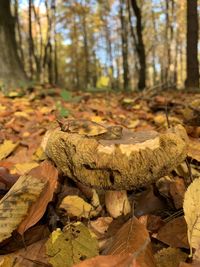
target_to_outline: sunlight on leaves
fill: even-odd
[[[86,226],[79,222],[72,224],[70,224],[64,228],[64,232],[61,231],[61,229],[58,229],[52,233],[49,239],[46,244],[47,254],[50,258],[50,263],[55,267],[68,267],[73,266],[74,263],[78,263],[82,260],[93,257],[98,255],[98,244],[96,239],[92,237],[89,231]]]
[[[0,204],[0,242],[10,237],[12,233],[18,226],[23,220],[25,218],[30,207],[38,198],[45,186],[46,182],[31,176],[27,174],[28,175],[21,176],[8,193],[1,199]]]
[[[200,178],[198,178],[193,181],[188,188],[185,194],[184,202],[183,206],[185,217],[186,223],[187,221],[188,231],[188,239],[190,246],[190,256],[192,256],[192,248],[198,250],[200,246]],[[199,260],[200,258],[200,253],[199,255]]]
[[[16,143],[15,145],[12,141],[8,140],[4,140],[3,144],[0,145],[0,160],[4,159],[5,158],[15,150],[15,148],[19,145]]]

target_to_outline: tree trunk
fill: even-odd
[[[28,39],[29,45],[29,66],[30,78],[33,79],[33,59],[32,61],[33,55],[33,45],[32,30],[32,0],[29,0],[29,14],[28,18],[29,32],[29,41]]]
[[[85,76],[84,81],[85,79],[85,89],[87,89],[89,85],[90,81],[90,71],[89,64],[90,66],[89,52],[88,41],[88,37],[86,21],[86,14],[83,14],[82,22],[83,30],[83,36],[84,48],[85,64]]]
[[[188,89],[192,89],[199,88],[199,73],[198,52],[198,21],[197,4],[197,0],[187,0],[187,46],[186,50],[187,56],[187,76],[185,84]]]
[[[138,8],[137,0],[131,0],[132,7],[135,15],[136,17],[136,24],[137,40],[137,44],[136,48],[138,55],[140,65],[139,74],[138,88],[141,90],[143,90],[146,86],[146,60],[145,49],[143,39],[142,30],[143,32],[142,25],[142,20],[141,11],[139,7]]]
[[[17,32],[16,34],[18,38],[18,48],[21,62],[24,66],[24,52],[22,48],[22,37],[20,25],[19,20],[19,5],[18,0],[15,0],[14,6],[15,12],[14,10],[15,14],[14,12],[16,26]]]
[[[124,86],[123,86],[125,91],[127,91],[129,88],[129,74],[128,57],[128,40],[127,25],[127,21],[125,16],[124,13],[125,7],[124,9],[125,2],[124,0],[120,0],[120,13],[121,29],[122,48],[123,68],[123,78]]]
[[[15,37],[14,20],[14,19],[11,14],[10,4],[10,0],[0,0],[0,67],[1,65],[0,72],[0,83],[11,86],[15,86],[16,87],[23,83],[25,83],[27,80],[22,64],[17,53],[17,45]]]

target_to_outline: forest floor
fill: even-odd
[[[117,266],[157,266],[178,266],[192,266],[193,263],[189,264],[185,263],[189,255],[190,246],[194,247],[191,242],[200,244],[200,236],[192,241],[187,239],[187,230],[191,228],[184,219],[183,206],[184,197],[191,175],[195,178],[199,176],[200,156],[200,95],[178,91],[166,91],[162,92],[150,91],[143,93],[116,93],[98,92],[94,93],[86,92],[70,92],[56,88],[45,88],[38,87],[21,96],[11,93],[7,97],[0,93],[0,191],[2,199],[0,203],[0,229],[4,229],[0,235],[0,246],[2,266],[74,266]],[[56,120],[64,117],[72,119],[84,119],[107,125],[120,125],[134,132],[155,130],[160,133],[165,132],[168,128],[181,123],[185,128],[189,137],[188,143],[187,162],[189,162],[189,169],[184,163],[167,176],[163,177],[160,183],[128,191],[128,198],[131,208],[127,216],[122,209],[121,216],[116,218],[106,206],[102,192],[97,191],[98,204],[95,209],[95,215],[90,214],[91,210],[86,214],[87,207],[94,201],[94,190],[69,181],[65,184],[63,175],[59,173],[59,183],[60,187],[64,184],[63,189],[51,188],[52,192],[43,208],[37,197],[30,201],[29,196],[17,195],[15,190],[13,201],[13,188],[22,176],[31,175],[35,177],[41,173],[43,177],[49,172],[56,178],[56,167],[50,166],[41,144],[46,132],[59,126]],[[26,201],[31,203],[26,208],[24,217],[14,224],[10,223],[19,211],[16,207]],[[63,199],[67,196],[78,197],[70,200],[74,210],[68,210],[63,214]],[[95,234],[100,253],[107,256],[99,256],[85,261],[86,258],[90,258],[99,254],[98,250],[93,243],[90,232],[86,233],[87,228]],[[85,237],[91,245],[87,251],[80,247]],[[30,207],[34,201],[34,210],[39,211],[38,220],[34,220],[35,213],[30,214]],[[80,238],[78,247],[73,241],[73,233],[76,228],[76,238]],[[29,226],[22,226],[25,216],[29,216]],[[193,221],[198,222],[199,210],[193,213]],[[200,251],[195,254],[196,261],[200,261]],[[118,240],[116,247],[112,244],[111,239]],[[77,208],[81,209],[79,216],[74,212]],[[82,221],[81,228],[73,223]],[[37,168],[37,174],[33,175],[32,168]],[[65,231],[61,231],[56,228],[65,226]],[[6,213],[2,218],[2,210]],[[66,252],[69,260],[65,260]],[[70,245],[65,241],[70,239]],[[71,234],[67,233],[70,227]],[[10,198],[9,203],[4,203]],[[78,202],[78,207],[73,203]],[[17,198],[21,198],[20,204]],[[124,246],[121,252],[120,246]],[[80,237],[82,232],[84,238]],[[122,253],[121,257],[116,255]],[[47,165],[42,165],[45,161]],[[133,212],[137,218],[133,217]],[[82,263],[77,263],[82,259]],[[54,230],[54,234],[50,234]]]

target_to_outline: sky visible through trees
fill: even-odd
[[[57,83],[70,89],[105,88],[132,90],[155,86],[161,84],[183,88],[186,80],[187,13],[187,1],[173,0],[168,1],[154,0],[131,0],[127,1],[121,0],[77,0],[73,1],[49,0],[13,0],[11,7],[13,17],[16,18],[15,29],[17,44],[17,51],[21,60],[28,78],[33,81]],[[194,34],[194,39],[192,51],[195,51],[196,38]],[[199,10],[199,1],[195,2]],[[194,27],[190,25],[191,33]]]

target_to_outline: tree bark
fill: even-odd
[[[18,38],[17,41],[18,39],[18,48],[21,62],[24,66],[24,52],[22,48],[22,37],[20,25],[19,18],[19,5],[18,0],[15,0],[14,7],[14,11],[15,9],[14,13],[16,26],[17,33],[16,34]]]
[[[84,77],[85,83],[85,88],[86,90],[89,85],[90,81],[90,71],[89,67],[90,63],[89,55],[88,38],[87,28],[86,19],[86,15],[84,12],[82,19],[83,35],[84,50],[85,62],[85,79]]]
[[[0,72],[0,83],[3,83],[5,85],[12,86],[16,87],[27,82],[27,78],[25,73],[21,62],[17,52],[17,45],[15,37],[15,22],[13,17],[11,14],[10,4],[10,0],[0,0],[0,67],[1,65]]]
[[[141,11],[139,7],[138,8],[137,0],[131,0],[132,7],[135,15],[136,17],[136,23],[137,41],[136,48],[138,55],[140,67],[139,72],[139,77],[138,86],[139,90],[143,90],[146,86],[146,62],[145,47],[144,45],[142,32],[143,30],[142,24],[142,20]]]
[[[121,29],[122,48],[123,68],[123,80],[124,84],[123,86],[125,91],[127,91],[129,88],[129,74],[128,57],[128,38],[127,27],[127,23],[126,19],[124,15],[124,8],[125,2],[124,0],[120,0],[120,13]]]
[[[198,51],[198,21],[197,4],[197,0],[187,0],[187,46],[186,50],[187,58],[187,76],[185,84],[188,89],[192,89],[199,88],[199,72]]]

